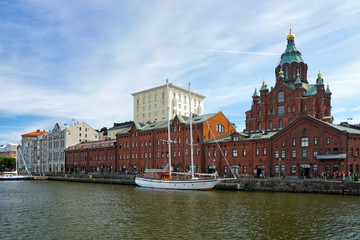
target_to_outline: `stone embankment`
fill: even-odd
[[[315,180],[311,179],[307,180],[301,179],[266,179],[247,178],[245,179],[241,178],[241,179],[225,181],[217,185],[215,189],[228,190],[238,190],[251,191],[274,192],[306,193],[336,194],[343,195],[360,195],[360,183],[335,181]]]
[[[216,185],[214,189],[219,190],[244,191],[280,192],[301,193],[335,194],[342,195],[356,195],[360,196],[360,182],[345,182],[332,180],[328,181],[321,179],[283,179],[269,178],[265,179],[257,178],[239,178],[241,179],[226,180]],[[135,185],[135,175],[104,175],[100,174],[94,175],[83,174],[81,175],[48,176],[34,177],[34,180],[66,181],[71,182],[96,183],[106,184]]]

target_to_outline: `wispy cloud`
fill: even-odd
[[[0,142],[9,141],[11,135],[42,128],[50,128],[58,121],[66,121],[72,118],[86,121],[96,129],[113,123],[132,119],[132,93],[163,84],[167,78],[175,84],[184,85],[191,80],[194,90],[206,96],[205,112],[223,111],[236,125],[243,125],[245,111],[251,107],[251,96],[255,87],[260,87],[263,77],[270,87],[275,84],[274,71],[279,59],[286,46],[286,36],[291,22],[296,44],[309,68],[309,82],[315,82],[317,71],[321,69],[326,83],[330,83],[334,107],[333,114],[339,114],[337,118],[342,118],[346,111],[336,111],[346,105],[346,109],[355,109],[359,106],[355,101],[359,87],[360,64],[357,60],[360,50],[358,43],[360,34],[358,26],[360,4],[355,1],[338,2],[316,1],[295,2],[281,1],[276,4],[266,1],[260,1],[255,8],[252,2],[183,1],[179,2],[159,1],[115,1],[87,2],[34,0],[18,2],[0,2],[0,83],[2,91],[0,95],[0,116],[4,117],[33,115],[39,116],[45,120],[24,120],[17,130],[0,134]]]

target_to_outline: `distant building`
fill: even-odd
[[[52,131],[48,133],[47,139],[48,145],[47,144],[48,164],[48,172],[65,172],[65,149],[68,147],[79,143],[99,140],[99,133],[87,124],[83,122],[72,125],[61,125],[56,123]]]
[[[103,141],[86,142],[77,144],[69,147],[65,150],[65,154],[66,158],[65,165],[66,172],[76,172],[105,173],[110,173],[115,172],[116,166],[116,140],[101,140]]]
[[[118,123],[114,123],[113,127],[108,129],[107,132],[108,139],[116,139],[116,134],[123,131],[125,129],[130,129],[134,122],[132,121],[127,121],[129,122]]]
[[[25,171],[25,162],[27,166],[29,171],[35,173],[39,173],[41,164],[42,163],[47,160],[41,159],[42,155],[41,156],[42,151],[40,151],[40,141],[45,137],[47,133],[45,130],[41,131],[40,130],[36,130],[36,131],[28,133],[21,135],[22,139],[21,140],[21,150],[22,156],[19,156],[18,167],[19,171]],[[25,161],[21,161],[22,157]]]
[[[16,158],[16,149],[18,145],[19,144],[15,144],[9,143],[8,144],[1,146],[0,147],[0,158]]]
[[[167,88],[165,84],[161,86],[138,92],[132,94],[134,100],[133,103],[133,110],[134,114],[133,117],[135,122],[140,122],[144,123],[149,122],[154,122],[167,120],[168,116],[167,109]],[[170,83],[169,86],[170,117],[172,120],[176,115],[180,115],[188,117],[190,116],[189,103],[189,91],[185,89],[176,86]],[[199,94],[192,92],[191,101],[191,113],[198,115],[203,115],[203,101],[205,97]]]

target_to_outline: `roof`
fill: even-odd
[[[133,126],[125,129],[124,129],[116,134],[116,135],[125,134],[129,132],[132,128],[134,125],[137,130],[142,131],[148,131],[160,129],[165,129],[168,127],[167,124],[167,120],[163,120],[165,121],[161,121],[149,123],[141,123],[135,122]],[[197,124],[202,123],[219,113],[210,113],[212,114],[208,114],[193,116],[192,120],[192,124]],[[185,116],[177,115],[176,116],[179,120],[179,122],[183,124],[188,125],[190,124],[190,118]],[[170,125],[171,125],[174,120],[170,120]]]
[[[90,148],[103,147],[111,147],[115,146],[116,141],[115,139],[111,139],[109,140],[99,141],[95,141],[79,143],[75,145],[71,146],[70,146],[65,150],[74,150]],[[104,144],[104,146],[101,146],[101,144]]]
[[[346,132],[352,134],[360,134],[360,130],[345,126],[344,126],[337,124],[330,123],[326,122],[323,122],[323,123],[328,125],[332,127],[337,129],[338,130]]]
[[[144,90],[130,94],[133,96],[143,93],[145,93],[149,91],[152,91],[158,89],[166,88],[166,84],[164,85],[163,85],[156,87]],[[188,92],[189,90],[182,88],[172,84],[173,83],[169,83],[169,88],[174,87],[172,88],[176,88],[182,91]],[[191,91],[191,94],[194,95],[195,95],[201,98],[205,98],[205,96],[199,94]]]
[[[40,135],[41,134],[46,134],[47,132],[45,130],[41,131],[40,130],[36,130],[36,131],[20,135],[26,137],[36,137]]]
[[[287,41],[287,46],[285,51],[281,56],[279,65],[284,65],[282,64],[287,63],[291,64],[293,62],[298,62],[296,63],[304,62],[301,55],[301,52],[297,50],[295,46],[294,39],[290,38]]]

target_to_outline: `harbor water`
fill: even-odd
[[[1,208],[0,221],[0,239],[360,239],[360,197],[354,196],[315,194],[269,193],[255,192],[215,191],[206,192],[188,191],[154,190],[131,186],[46,181],[0,182],[0,204]]]

